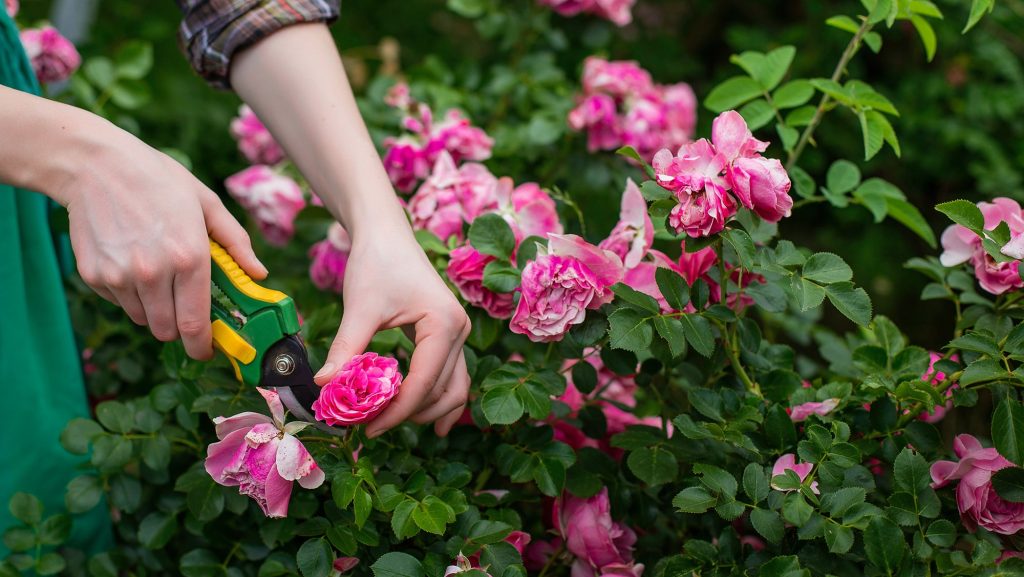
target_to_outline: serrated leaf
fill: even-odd
[[[853,271],[841,257],[832,253],[816,253],[807,259],[802,269],[802,277],[821,284],[832,284],[851,280],[853,276]]]
[[[650,486],[657,486],[674,481],[678,473],[678,462],[675,456],[669,451],[658,446],[643,448],[630,452],[627,463],[632,473]]]
[[[510,227],[503,217],[495,213],[489,213],[477,217],[470,226],[468,235],[470,243],[474,249],[483,254],[490,255],[502,260],[508,260],[515,249],[516,242],[515,237]]]
[[[903,533],[895,523],[883,516],[876,516],[871,521],[864,534],[865,551],[869,560],[875,566],[889,574],[894,574],[898,568],[907,548]]]
[[[650,347],[653,336],[653,329],[650,323],[651,318],[631,308],[622,308],[617,310],[608,317],[609,325],[610,344],[612,348],[622,349],[637,353],[645,350]]]
[[[968,21],[962,33],[966,33],[978,23],[986,13],[990,13],[995,8],[995,0],[973,0],[972,3]]]
[[[847,282],[843,282],[825,286],[826,296],[836,309],[858,325],[865,326],[870,323],[872,315],[872,307],[870,299],[865,290]]]
[[[655,271],[655,279],[659,289],[668,304],[673,310],[682,311],[690,301],[689,287],[686,282],[680,274],[671,269],[663,267],[658,267]]]
[[[383,555],[371,566],[374,577],[424,577],[425,573],[422,565],[420,561],[408,554],[399,552],[391,552]]]
[[[711,324],[708,320],[697,314],[684,314],[680,318],[687,341],[691,347],[703,356],[710,358],[714,352],[716,343]]]
[[[992,437],[995,447],[1003,457],[1018,465],[1024,464],[1024,407],[1018,402],[1006,398],[997,407],[992,418]]]
[[[747,102],[762,95],[763,89],[754,79],[748,76],[738,76],[729,79],[715,87],[704,100],[704,106],[710,110],[716,113],[734,109]]]
[[[717,504],[717,498],[708,493],[703,487],[689,487],[678,493],[673,499],[672,503],[675,508],[682,513],[702,514]]]
[[[809,81],[804,79],[799,79],[790,81],[777,89],[772,96],[772,101],[778,109],[795,108],[803,105],[810,101],[816,91]]]
[[[851,162],[846,160],[838,160],[830,166],[826,176],[826,186],[832,193],[841,195],[850,192],[860,184],[861,178],[861,173],[859,168]]]
[[[658,334],[664,339],[669,346],[670,351],[673,357],[678,357],[684,354],[686,350],[686,335],[682,323],[679,319],[665,316],[659,316],[654,318],[653,325]]]

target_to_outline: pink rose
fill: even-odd
[[[821,402],[808,402],[797,405],[791,408],[790,413],[790,417],[793,422],[802,422],[812,415],[826,416],[834,410],[840,403],[840,399],[832,398]]]
[[[294,233],[294,220],[306,204],[301,188],[294,180],[275,171],[270,167],[263,165],[254,165],[226,179],[225,185],[230,195],[243,206],[256,221],[266,240],[273,245],[282,246],[288,243]]]
[[[642,577],[645,568],[643,564],[614,564],[608,565],[596,571],[587,564],[577,561],[573,564],[570,577]]]
[[[629,95],[646,92],[654,89],[655,85],[650,74],[635,61],[610,61],[596,56],[592,56],[585,59],[582,81],[584,91],[588,93],[602,92],[617,98],[623,98]]]
[[[286,517],[293,481],[297,481],[302,488],[315,489],[323,483],[325,475],[302,444],[294,435],[309,424],[300,422],[285,423],[285,411],[277,393],[271,390],[257,388],[270,408],[271,418],[259,413],[245,412],[229,418],[217,417],[214,421],[219,441],[208,446],[205,469],[217,484],[239,487],[239,492],[254,499],[267,517]]]
[[[459,553],[453,565],[447,567],[443,577],[449,577],[471,571],[479,571],[491,577],[483,568],[476,566],[474,562],[461,553]]]
[[[785,473],[785,471],[790,470],[796,473],[802,483],[805,480],[814,468],[814,463],[805,463],[797,464],[795,455],[791,453],[781,455],[774,465],[772,471],[772,478],[771,485],[773,489],[784,491],[775,483],[774,478]],[[815,494],[820,494],[817,481],[813,481],[810,487]]]
[[[697,120],[696,116],[698,104],[692,87],[685,82],[661,87],[661,95],[665,111],[665,128],[663,132],[664,144],[658,147],[676,148],[690,141],[694,134]]]
[[[399,191],[406,192],[412,191],[418,182],[427,176],[430,171],[430,164],[424,151],[409,137],[402,137],[397,139],[389,139],[385,141],[386,150],[383,163],[391,181]]]
[[[768,143],[754,138],[746,122],[738,112],[730,110],[722,113],[713,121],[712,134],[712,141],[717,152],[722,155],[727,163],[731,163],[740,158],[754,158],[767,149]]]
[[[326,239],[315,244],[310,250],[309,255],[311,259],[310,272],[310,277],[314,285],[321,290],[330,291],[341,294],[343,289],[344,276],[351,246],[351,241],[345,229],[338,223],[332,223],[328,230],[328,235]]]
[[[947,412],[953,408],[952,393],[957,386],[955,383],[946,390],[946,398],[949,399],[944,406],[937,406],[930,412],[923,412],[918,415],[919,419],[932,424],[939,422],[944,418]],[[946,378],[945,373],[935,370],[935,363],[943,357],[935,352],[930,352],[930,362],[928,370],[922,375],[921,379],[934,385],[940,385]],[[955,354],[951,360],[958,360]]]
[[[332,426],[360,424],[371,420],[384,410],[391,400],[397,394],[402,383],[402,376],[398,369],[398,361],[392,358],[379,356],[375,353],[370,352],[357,355],[347,362],[328,384],[321,388],[319,399],[313,403],[314,414],[317,420],[323,421]]]
[[[8,15],[12,18],[16,16],[19,10],[19,0],[5,0],[5,8]]]
[[[583,98],[581,102],[569,113],[568,120],[569,126],[575,130],[587,130],[589,151],[612,150],[622,145],[623,141],[615,100],[610,96],[605,94],[593,94]]]
[[[490,159],[494,142],[482,129],[472,126],[469,119],[465,118],[459,110],[453,108],[447,112],[444,120],[433,127],[426,149],[430,151],[437,149],[447,150],[458,164],[464,161],[482,161]]]
[[[692,238],[706,237],[722,231],[727,221],[736,213],[737,207],[725,190],[710,184],[705,190],[692,192],[684,195],[677,195],[680,203],[671,210],[668,221],[670,226],[678,233],[683,232]]]
[[[939,258],[943,265],[949,267],[955,266],[969,261],[982,288],[991,294],[998,295],[1024,286],[1018,273],[1019,261],[997,262],[985,251],[980,238],[969,230],[959,225],[952,225],[943,232],[941,239],[944,251]],[[984,217],[984,229],[993,230],[1002,222],[1006,222],[1011,232],[1011,239],[1016,235],[1024,234],[1024,213],[1018,203],[1012,199],[1000,197],[990,202],[979,202],[978,206]]]
[[[993,448],[984,448],[976,438],[966,433],[956,436],[954,448],[960,462],[938,461],[931,466],[932,488],[941,488],[955,480],[960,480],[956,490],[957,502],[965,528],[973,532],[979,527],[1004,535],[1012,535],[1024,528],[1024,504],[1005,501],[994,490],[990,479],[995,472],[1015,465],[1002,456]]]
[[[621,260],[614,254],[589,244],[578,236],[549,234],[549,246],[538,253],[537,258],[526,265],[522,273],[521,296],[510,325],[512,332],[527,335],[533,342],[548,342],[560,340],[570,327],[583,322],[587,309],[595,309],[613,299],[610,287],[621,279],[623,274]]]
[[[25,52],[40,83],[49,83],[62,81],[68,78],[77,70],[81,63],[80,55],[72,43],[53,27],[48,25],[38,29],[26,29],[21,31],[20,36]],[[6,9],[11,10],[11,6],[9,2]],[[18,5],[15,1],[15,11]]]
[[[713,268],[717,262],[717,255],[712,247],[707,247],[692,253],[688,253],[685,249],[685,242],[678,262],[678,270],[688,284],[692,286],[697,280],[706,276],[707,272]]]
[[[621,27],[629,24],[632,19],[631,9],[637,0],[538,0],[539,4],[547,6],[563,16],[573,16],[586,12],[606,19]]]
[[[727,165],[726,159],[716,151],[713,145],[706,138],[682,146],[674,156],[668,149],[664,149],[655,154],[652,161],[656,182],[662,187],[675,193],[678,198],[712,187],[723,190],[729,186],[721,174]]]
[[[496,260],[495,257],[480,253],[471,246],[466,244],[452,251],[447,269],[447,276],[457,288],[464,299],[472,305],[483,309],[493,318],[502,319],[511,317],[514,308],[513,297],[512,293],[496,293],[483,286],[483,272],[487,264]]]
[[[789,194],[791,182],[785,169],[779,160],[760,157],[750,158],[739,158],[728,169],[727,176],[733,191],[744,206],[750,208],[763,219],[769,222],[777,222],[783,218],[790,216],[793,202]]]
[[[1011,240],[1007,244],[1003,246],[1000,252],[1005,255],[1019,260],[1024,259],[1024,234],[1018,234],[1012,234]]]
[[[338,557],[333,563],[333,569],[339,573],[343,574],[349,571],[358,565],[360,561],[357,557]]]
[[[515,187],[511,178],[504,177],[499,179],[496,191],[498,207],[497,212],[508,222],[516,237],[517,243],[529,236],[546,237],[548,233],[562,234],[563,229],[554,200],[537,183],[525,183]]]
[[[627,184],[621,200],[620,220],[609,236],[599,244],[600,248],[611,251],[619,256],[627,270],[637,267],[645,256],[653,243],[654,228],[647,210],[647,203],[639,189],[632,180],[627,180]]]
[[[457,168],[450,154],[442,151],[430,176],[409,201],[408,208],[414,227],[430,231],[444,241],[453,236],[461,240],[463,236],[463,223],[471,223],[476,217],[497,207],[497,179],[481,164],[469,163]]]
[[[230,132],[237,142],[240,151],[251,164],[275,165],[284,159],[284,152],[265,126],[257,117],[248,105],[242,105],[239,110],[239,116],[232,120],[230,127]]]
[[[561,498],[556,500],[553,514],[557,530],[565,540],[566,548],[577,557],[577,562],[583,565],[578,571],[587,568],[599,570],[610,565],[623,565],[631,563],[633,559],[632,549],[636,541],[636,534],[628,527],[613,520],[610,513],[610,504],[607,488],[603,488],[598,494],[587,499],[582,499],[565,492]]]
[[[384,98],[384,102],[391,107],[401,109],[407,109],[412,105],[413,101],[411,95],[410,88],[408,84],[404,82],[398,82],[389,89]]]

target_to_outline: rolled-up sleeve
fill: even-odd
[[[185,15],[179,30],[179,41],[193,68],[213,86],[230,89],[229,74],[232,57],[239,51],[285,27],[298,23],[313,22],[332,22],[339,17],[340,0],[176,0]]]

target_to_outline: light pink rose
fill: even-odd
[[[726,163],[731,163],[740,158],[753,158],[766,150],[768,146],[767,142],[760,141],[754,138],[746,122],[738,112],[731,110],[722,113],[713,121],[712,134],[712,141],[717,152],[724,157]]]
[[[5,8],[8,15],[12,18],[16,16],[19,10],[19,0],[5,0]]]
[[[626,271],[623,282],[634,289],[656,299],[663,313],[673,312],[672,308],[668,303],[657,284],[656,271],[660,268],[665,268],[682,273],[673,261],[663,253],[653,249],[648,252],[649,259],[642,262],[633,268]]]
[[[607,488],[603,488],[598,494],[587,499],[582,499],[565,492],[556,502],[553,512],[556,528],[565,541],[566,548],[577,557],[577,562],[584,564],[592,569],[599,569],[611,565],[626,565],[633,561],[633,547],[636,541],[636,534],[628,527],[612,519]]]
[[[991,294],[998,295],[1024,286],[1018,272],[1020,262],[996,262],[984,249],[980,238],[969,230],[959,225],[952,225],[943,232],[941,239],[944,251],[939,258],[943,265],[949,267],[955,266],[969,261],[974,268],[975,274],[981,287]],[[984,217],[984,229],[993,230],[1002,222],[1006,222],[1011,233],[1011,239],[1016,235],[1024,234],[1024,213],[1018,203],[1012,199],[1000,197],[990,202],[979,202],[978,206]]]
[[[219,441],[208,446],[205,469],[217,484],[239,487],[239,492],[254,499],[267,517],[286,517],[293,481],[297,481],[302,488],[315,489],[323,483],[325,475],[302,444],[294,435],[309,424],[300,422],[285,423],[285,411],[277,393],[271,390],[257,388],[270,407],[271,417],[259,413],[245,412],[229,418],[219,417],[213,419]]]
[[[248,105],[242,105],[239,111],[239,116],[232,120],[230,127],[230,132],[237,142],[240,151],[251,164],[275,165],[284,159],[284,152],[265,126],[257,117]]]
[[[527,335],[533,342],[550,342],[560,340],[571,326],[582,323],[588,309],[596,309],[613,299],[610,287],[621,279],[623,274],[621,261],[615,254],[591,245],[578,236],[550,234],[548,247],[539,252],[537,257],[525,266],[522,273],[521,296],[510,325],[512,332]]]
[[[783,218],[790,216],[793,205],[793,201],[789,194],[791,182],[787,172],[779,160],[759,157],[739,158],[728,169],[727,176],[733,191],[744,206],[752,209],[760,217],[769,222],[777,222]]]
[[[662,187],[675,193],[678,198],[709,188],[715,188],[724,191],[728,185],[722,174],[727,165],[727,161],[708,140],[702,139],[695,142],[683,145],[674,156],[668,149],[663,149],[656,153],[652,161],[656,182]]]
[[[351,246],[351,241],[345,229],[338,223],[332,223],[328,230],[328,235],[326,239],[315,244],[310,250],[309,255],[311,259],[310,272],[310,277],[314,285],[320,289],[341,294],[343,290],[344,276]]]
[[[359,564],[360,560],[355,557],[338,557],[333,563],[333,569],[339,573],[342,574],[346,573],[351,570]]]
[[[484,569],[479,567],[462,553],[459,554],[454,562],[454,564],[447,567],[443,577],[449,577],[475,570],[482,572],[488,576],[491,577]]]
[[[617,108],[614,98],[606,94],[594,94],[584,97],[576,107],[569,112],[568,121],[570,127],[577,131],[586,130],[588,138],[588,151],[595,152],[601,150],[614,150],[623,144],[622,131],[617,113]]]
[[[36,29],[26,29],[21,31],[20,38],[26,54],[39,82],[44,84],[66,80],[77,70],[81,63],[81,58],[74,45],[57,30],[49,25]],[[7,10],[11,9],[8,3]],[[15,11],[17,6],[15,2]]]
[[[555,11],[564,16],[573,16],[586,12],[606,19],[621,27],[629,24],[632,20],[632,8],[637,0],[538,0],[539,4],[551,7]]]
[[[737,208],[735,203],[725,190],[714,185],[709,185],[706,189],[681,195],[677,194],[680,203],[673,208],[669,215],[668,223],[677,233],[682,232],[693,238],[699,238],[709,236],[722,231],[726,223],[736,212]]]
[[[653,244],[654,228],[647,209],[647,203],[636,184],[630,179],[627,183],[621,202],[619,222],[608,237],[599,244],[600,248],[611,251],[619,256],[627,270],[631,269],[639,265]]]
[[[317,420],[323,421],[332,426],[343,425],[353,425],[370,421],[386,408],[394,396],[398,394],[402,379],[397,360],[368,352],[356,356],[346,363],[327,385],[321,388],[319,399],[313,403],[314,414]]]
[[[696,128],[698,102],[691,86],[685,82],[661,87],[661,95],[665,111],[665,128],[663,132],[664,142],[659,148],[676,148],[692,140]]]
[[[434,125],[426,147],[428,154],[434,151],[447,150],[457,163],[465,161],[482,161],[490,159],[494,142],[482,129],[472,126],[470,120],[464,117],[458,109],[451,109],[446,114],[444,120]]]
[[[464,299],[472,305],[482,308],[493,318],[502,319],[511,317],[514,308],[513,297],[512,293],[496,293],[483,286],[483,275],[486,265],[496,260],[493,256],[481,254],[471,246],[466,244],[452,251],[449,256],[449,261],[447,269],[447,276],[456,287]]]
[[[497,207],[497,179],[481,164],[469,163],[457,168],[450,154],[442,151],[430,176],[409,201],[408,208],[414,227],[430,231],[444,241],[453,236],[461,240],[463,236],[463,223],[471,223],[476,217]]]
[[[263,165],[254,165],[226,179],[225,185],[230,195],[243,206],[256,221],[266,240],[273,245],[282,246],[288,243],[294,233],[294,221],[298,214],[306,206],[302,190],[294,180],[275,171],[271,167]]]
[[[563,230],[555,202],[537,183],[525,183],[515,187],[511,178],[504,177],[499,180],[496,190],[498,207],[497,212],[508,222],[516,237],[517,243],[529,236],[545,237],[550,233],[561,234]]]
[[[793,422],[802,422],[812,415],[826,416],[834,410],[840,403],[840,399],[832,398],[821,402],[808,402],[797,405],[791,408],[790,413],[790,417]]]
[[[413,101],[411,95],[410,88],[408,84],[404,82],[398,82],[389,89],[384,98],[384,102],[391,107],[401,109],[407,109],[412,105]]]
[[[784,474],[786,470],[791,470],[796,473],[802,483],[805,480],[814,468],[814,463],[796,463],[796,455],[790,453],[780,456],[775,463],[772,470],[772,480],[771,484],[772,488],[783,491],[774,481],[774,477]],[[815,494],[820,494],[817,481],[813,481],[810,487]]]
[[[1003,535],[1012,535],[1024,529],[1024,504],[1005,501],[995,491],[991,482],[992,475],[998,470],[1016,466],[992,448],[984,448],[976,438],[966,433],[956,436],[954,448],[960,462],[938,461],[931,466],[932,488],[941,488],[953,481],[959,480],[956,492],[958,506],[964,526],[973,533],[978,527]]]
[[[595,56],[589,56],[584,62],[582,81],[584,91],[588,93],[595,93],[602,92],[617,98],[623,98],[629,95],[646,92],[654,89],[655,85],[650,74],[635,61],[611,61]]]

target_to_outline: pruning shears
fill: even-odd
[[[226,355],[232,366],[237,379],[244,384],[275,389],[285,405],[297,418],[311,423],[328,432],[339,435],[344,432],[315,420],[312,404],[319,396],[320,388],[315,384],[306,349],[301,337],[297,311],[293,299],[284,293],[261,286],[252,280],[220,244],[211,240],[211,318],[214,347]]]

